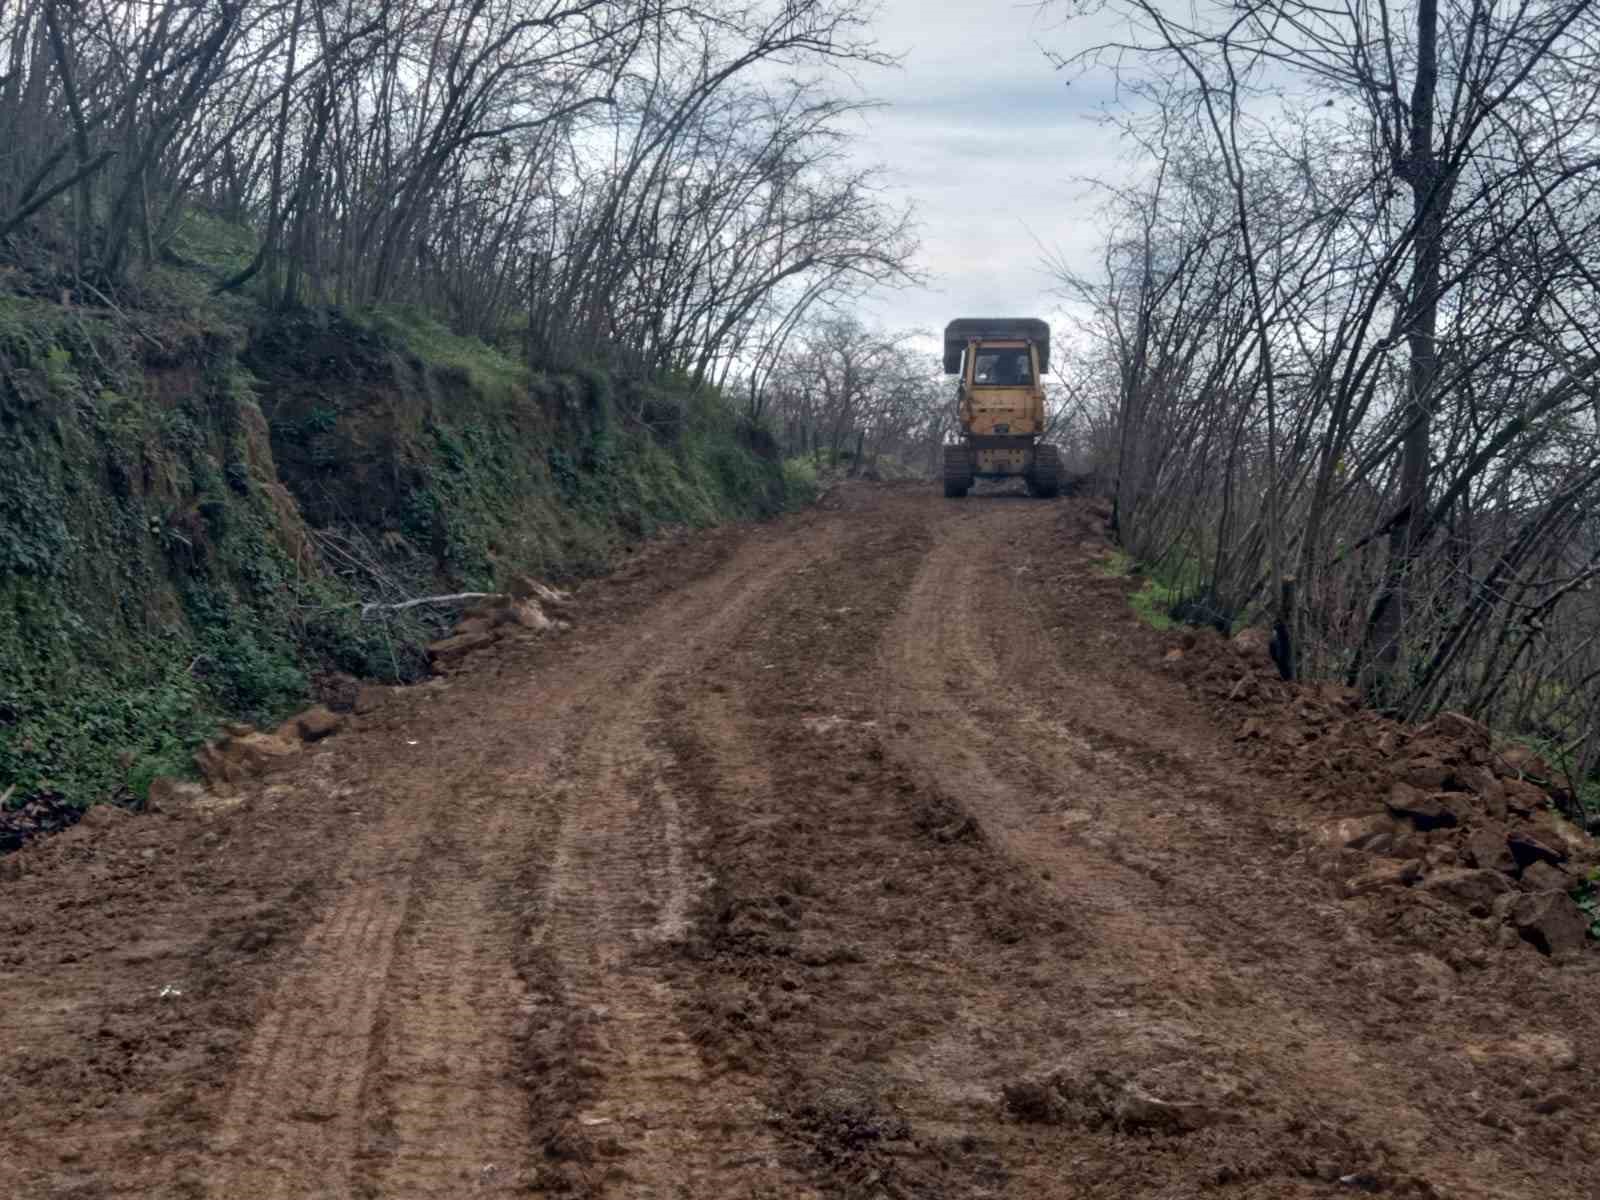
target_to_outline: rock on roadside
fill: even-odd
[[[284,764],[300,750],[298,744],[276,735],[254,732],[241,737],[226,736],[201,747],[194,757],[197,768],[208,783],[214,786],[234,784],[255,776],[266,774]]]
[[[485,631],[475,631],[456,635],[431,643],[426,649],[429,659],[439,665],[447,665],[458,661],[469,653],[492,644],[495,638],[492,633]]]
[[[1588,922],[1582,911],[1566,892],[1541,892],[1519,896],[1510,909],[1509,918],[1524,940],[1528,941],[1544,954],[1554,956],[1583,950],[1587,938]]]
[[[282,725],[277,733],[283,738],[296,737],[305,742],[318,741],[339,731],[345,723],[345,719],[325,706],[317,705],[291,718]]]
[[[1420,884],[1424,889],[1475,915],[1489,916],[1496,898],[1513,890],[1513,885],[1505,875],[1496,870],[1479,868],[1449,868],[1435,871]]]

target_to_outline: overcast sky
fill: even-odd
[[[1069,51],[1103,39],[1108,26],[1063,21],[1066,3],[1041,16],[1036,6],[1001,0],[884,0],[876,28],[883,49],[903,58],[899,70],[864,70],[857,76],[861,91],[888,104],[859,118],[859,157],[886,167],[893,193],[913,202],[920,218],[923,268],[932,276],[927,287],[873,297],[862,316],[891,329],[919,327],[938,332],[951,318],[970,315],[1049,316],[1057,306],[1035,239],[1087,268],[1093,262],[1095,202],[1081,178],[1126,176],[1130,168],[1115,135],[1094,120],[1111,86],[1105,78],[1073,81],[1053,68],[1040,47]]]

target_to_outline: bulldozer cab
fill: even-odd
[[[977,387],[1007,387],[1030,386],[1035,379],[1030,348],[1024,343],[975,343],[970,384]]]
[[[1035,372],[1048,371],[1050,355],[1050,329],[1045,321],[1034,318],[959,318],[948,323],[944,332],[944,372],[950,375],[962,374],[967,383],[985,357],[993,357],[992,367],[1001,365],[1001,358],[1019,365],[1024,362]],[[970,348],[974,351],[971,362],[965,363],[969,370],[963,371],[964,360]],[[1025,382],[1035,383],[1036,376]]]
[[[1027,387],[1034,382],[1034,355],[1030,354],[1026,342],[974,342],[973,373],[969,382],[974,387]]]
[[[1044,393],[1040,381],[1041,373],[1049,368],[1050,330],[1044,321],[1032,318],[961,318],[948,323],[944,337],[944,366],[947,373],[961,375],[957,395],[958,421],[963,433],[970,436],[1038,436],[1044,425]]]

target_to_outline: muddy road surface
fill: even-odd
[[[446,678],[401,693],[234,797],[202,797],[139,816],[104,814],[9,858],[0,879],[0,1197],[207,1197],[224,1200],[541,1196],[640,1198],[1394,1196],[1572,1200],[1600,1195],[1600,985],[1591,954],[1556,962],[1463,925],[1436,945],[1305,867],[1302,851],[1317,819],[1291,775],[1239,752],[1233,719],[1162,667],[1175,640],[1136,623],[1089,505],[998,496],[949,503],[922,486],[853,486],[792,519],[663,542],[580,594],[571,632],[483,652]]]

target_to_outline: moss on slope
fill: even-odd
[[[13,804],[48,795],[77,804],[138,797],[153,775],[183,768],[194,745],[226,717],[268,722],[306,701],[319,675],[336,670],[389,681],[414,678],[425,668],[420,649],[443,616],[362,622],[358,603],[457,588],[488,588],[521,571],[559,580],[602,570],[620,550],[666,524],[703,524],[778,511],[785,502],[783,474],[761,432],[744,428],[716,396],[617,379],[602,370],[543,375],[477,341],[455,337],[419,314],[307,312],[246,331],[236,312],[208,311],[189,289],[141,311],[88,311],[25,298],[0,298],[0,792]]]

